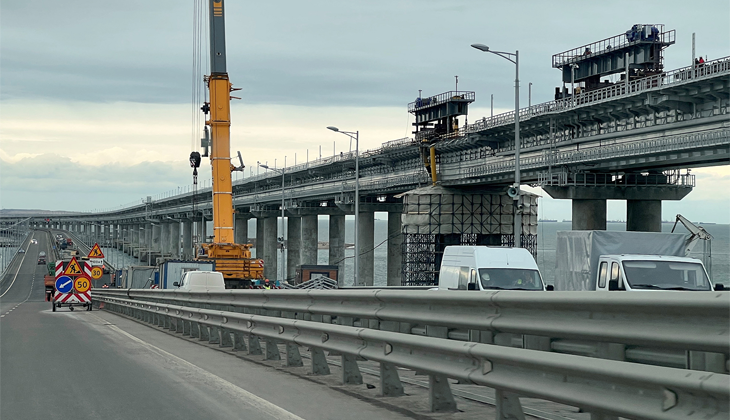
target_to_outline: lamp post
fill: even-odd
[[[360,250],[359,241],[359,131],[353,132],[342,131],[333,126],[328,126],[327,129],[346,135],[351,139],[355,139],[356,144],[355,157],[355,207],[354,211],[355,215],[354,244],[355,247],[354,252],[354,275],[353,286],[359,286],[359,273],[358,275]]]
[[[519,50],[514,53],[495,51],[490,50],[488,46],[481,44],[471,44],[472,47],[483,52],[488,52],[499,56],[515,64],[515,160],[515,179],[513,187],[514,189],[514,205],[515,209],[514,213],[514,246],[517,248],[521,247],[521,227],[522,223],[521,218],[521,202],[520,179],[520,149],[519,108]]]
[[[285,279],[285,272],[284,249],[284,229],[285,207],[285,177],[284,179],[285,172],[285,168],[280,169],[272,168],[267,165],[256,162],[262,168],[276,172],[281,173],[282,177],[282,185],[281,208],[281,222],[280,231],[282,235],[280,239],[281,243],[280,249],[281,253],[281,258],[282,272],[281,281],[283,282]]]

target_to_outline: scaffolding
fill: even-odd
[[[439,268],[445,247],[451,245],[469,245],[514,246],[514,200],[501,191],[486,191],[450,189],[439,186],[430,186],[403,193],[404,210],[402,219],[403,227],[403,251],[402,286],[418,286],[437,285]],[[537,195],[522,191],[522,230],[521,235],[523,246],[536,256],[537,248]]]

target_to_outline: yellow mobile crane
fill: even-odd
[[[215,270],[223,274],[227,288],[244,288],[249,286],[252,280],[263,279],[263,260],[251,258],[251,244],[236,244],[234,238],[234,210],[232,200],[232,171],[243,171],[244,167],[240,152],[238,154],[240,166],[231,165],[230,146],[230,92],[236,90],[229,81],[226,66],[224,5],[222,0],[209,0],[210,61],[211,74],[205,78],[208,86],[209,100],[201,109],[206,115],[210,114],[205,123],[205,135],[201,145],[204,149],[204,156],[208,156],[208,150],[210,145],[210,159],[212,167],[212,195],[214,238],[213,243],[202,243],[196,253],[196,260],[215,261]],[[201,157],[198,152],[192,152],[190,158],[190,163],[194,170],[193,175],[197,179],[197,168],[200,164]],[[208,127],[210,127],[210,139],[208,139]]]

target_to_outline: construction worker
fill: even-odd
[[[272,289],[271,284],[269,279],[267,278],[264,283],[264,289]]]

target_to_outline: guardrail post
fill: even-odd
[[[242,333],[238,332],[234,332],[233,335],[233,351],[245,351],[247,348],[245,342],[245,335]]]
[[[329,375],[330,371],[323,349],[311,347],[310,349],[312,365],[312,369],[311,373],[314,375]]]
[[[261,355],[262,353],[261,347],[260,345],[259,338],[252,334],[250,335],[249,336],[249,350],[248,354],[251,355]]]
[[[717,353],[694,351],[688,351],[688,359],[687,363],[688,369],[720,373],[727,373],[726,360],[726,356],[721,353]]]
[[[451,392],[447,377],[442,375],[429,375],[429,407],[431,412],[453,412],[457,410],[455,401]]]
[[[294,343],[286,343],[286,367],[299,367],[303,366],[303,364],[299,350],[299,346]]]
[[[208,327],[207,325],[198,322],[199,328],[198,327],[199,333],[199,341],[207,341],[210,339]]]
[[[359,385],[363,383],[362,377],[356,360],[356,356],[352,355],[342,354],[341,358],[342,370],[342,378],[343,384]]]
[[[171,316],[170,317],[170,323],[169,330],[172,332],[177,332],[178,330],[178,318]]]
[[[170,329],[171,317],[168,315],[163,315],[163,328],[168,330]]]
[[[267,338],[265,341],[266,352],[265,356],[265,360],[281,360],[281,358],[277,343],[272,339]]]
[[[208,326],[208,343],[211,344],[218,344],[220,343],[220,339],[219,334],[220,328],[216,326]]]
[[[383,362],[380,365],[380,383],[382,396],[387,397],[395,397],[404,395],[404,390],[395,365]]]
[[[525,418],[518,395],[498,389],[495,390],[496,412],[496,419],[524,420]]]
[[[233,343],[231,339],[231,331],[222,327],[218,329],[219,331],[219,347],[232,347]]]
[[[191,336],[192,322],[191,322],[187,320],[182,320],[182,335],[185,336]]]

